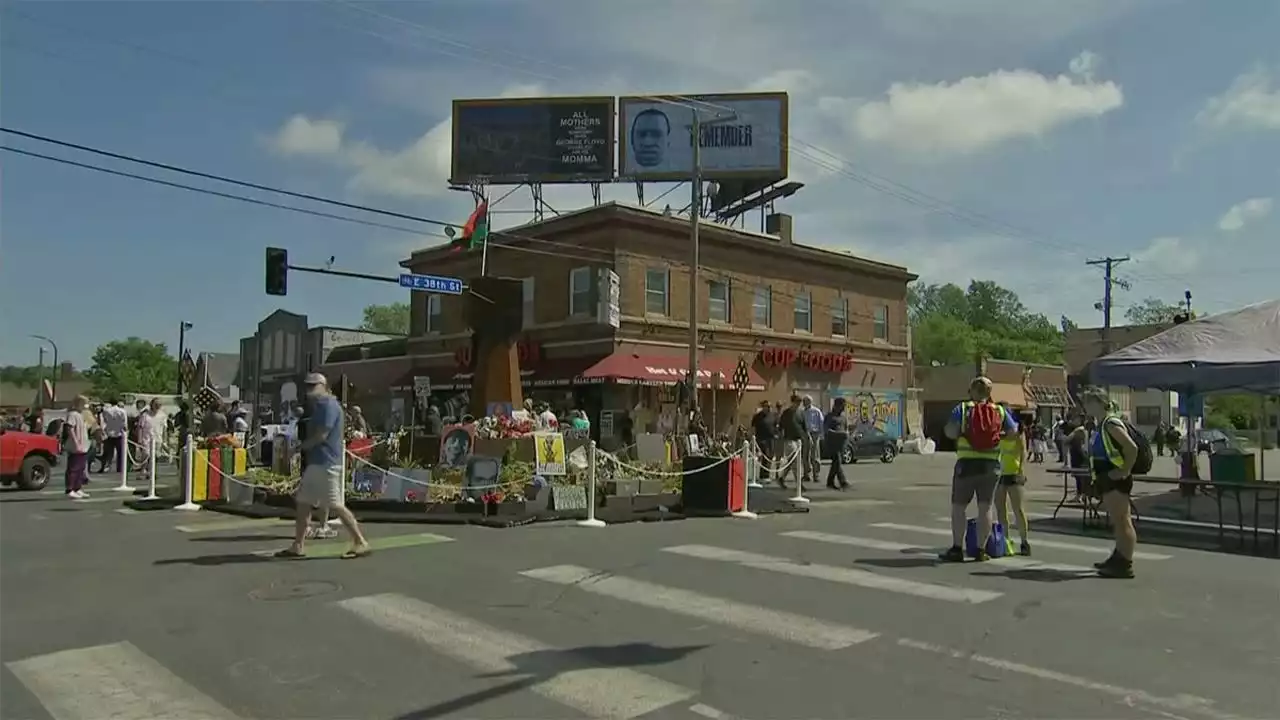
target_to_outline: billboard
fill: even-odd
[[[650,181],[670,181],[689,180],[693,174],[693,149],[691,131],[694,109],[687,100],[694,100],[726,108],[737,114],[732,121],[701,125],[700,131],[700,164],[704,179],[753,178],[780,180],[788,175],[788,143],[789,101],[786,92],[772,93],[724,94],[675,97],[624,97],[619,99],[620,177],[627,180]],[[714,117],[716,108],[701,106],[699,118],[705,123]]]
[[[482,180],[491,184],[562,183],[612,180],[615,162],[614,133],[614,99],[610,97],[566,97],[474,100],[454,100],[451,129],[453,133],[450,182],[464,184]]]

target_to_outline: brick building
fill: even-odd
[[[755,233],[707,223],[700,234],[699,367],[700,405],[721,431],[746,418],[760,400],[783,401],[793,391],[808,393],[825,406],[835,395],[850,396],[869,422],[896,436],[902,433],[903,393],[909,382],[905,287],[915,277],[904,268],[792,242],[790,217],[772,216],[776,234]],[[587,410],[606,439],[617,416],[641,405],[652,412],[675,403],[674,385],[684,377],[688,363],[689,221],[610,202],[492,235],[488,252],[488,275],[521,279],[524,284],[524,328],[520,346],[526,395]],[[331,353],[323,370],[331,376],[345,374],[367,412],[385,398],[393,412],[402,412],[416,376],[429,377],[438,402],[470,387],[470,332],[462,315],[463,298],[413,293],[411,334],[407,340],[339,348]],[[451,253],[446,246],[417,251],[401,265],[411,272],[467,278],[480,274],[481,252]],[[750,363],[750,386],[740,404],[729,386],[740,357]],[[654,426],[656,418],[634,417],[638,429]],[[609,302],[616,281],[616,307]]]

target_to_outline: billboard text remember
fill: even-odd
[[[700,166],[704,178],[754,178],[780,180],[787,177],[789,106],[787,93],[754,93],[655,97],[624,97],[619,99],[619,132],[620,178],[641,181],[672,181],[687,180],[693,177],[692,113],[697,109],[700,122]],[[731,115],[730,119],[717,120],[717,116]]]

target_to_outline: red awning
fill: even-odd
[[[582,372],[600,360],[597,355],[588,357],[556,358],[545,358],[531,366],[521,369],[521,384],[526,387],[551,387],[602,383],[602,379],[583,378]],[[436,366],[432,367],[421,367],[406,373],[393,384],[393,391],[412,391],[414,376],[430,377],[433,390],[464,390],[472,388],[473,374],[470,370]]]
[[[687,375],[687,359],[671,356],[651,356],[617,352],[604,358],[581,374],[584,379],[605,379],[622,384],[663,385],[673,385],[682,381]],[[699,358],[698,379],[699,387],[711,388],[713,376],[720,373],[719,387],[731,388],[737,365],[736,359],[712,357]],[[747,390],[765,390],[764,378],[748,366],[748,381]]]

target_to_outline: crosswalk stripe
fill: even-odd
[[[612,667],[581,668],[564,655],[563,651],[530,638],[491,627],[431,604],[398,594],[388,593],[339,601],[336,605],[375,626],[399,635],[441,654],[467,664],[479,672],[503,675],[509,681],[519,680],[522,675],[537,681],[528,687],[537,694],[580,711],[591,717],[628,720],[694,697],[695,691],[634,670]]]
[[[811,541],[899,553],[907,556],[935,558],[939,549],[927,548],[869,538],[810,531],[781,532],[781,536]],[[1008,556],[992,560],[997,566],[1070,573],[1094,573],[1095,569],[1083,566],[1043,562],[1038,560],[1017,556]]]
[[[578,590],[727,626],[743,632],[761,634],[808,647],[825,650],[836,650],[877,638],[877,633],[795,614],[610,574],[572,565],[559,565],[520,572],[523,576],[560,585],[572,586]]]
[[[905,594],[936,600],[974,604],[986,602],[1000,597],[1003,593],[908,580],[858,569],[818,564],[801,563],[790,559],[703,545],[686,545],[663,548],[665,552],[701,559],[728,563],[756,569]]]
[[[1032,541],[1033,547],[1040,547],[1063,550],[1092,553],[1106,553],[1110,548],[1099,545],[1046,540],[1037,537]],[[885,523],[871,523],[870,527],[940,536],[950,537],[951,533],[950,528],[934,528],[905,524],[887,522]],[[1133,557],[1140,560],[1157,561],[1168,560],[1172,556],[1165,554],[1137,551]]]
[[[260,527],[264,528],[269,527],[287,525],[292,525],[294,521],[290,520],[267,518],[238,518],[234,519],[203,522],[175,526],[175,530],[185,533],[213,532]]]
[[[217,702],[171,672],[129,642],[61,651],[8,663],[7,667],[32,693],[55,720],[98,720],[109,717],[115,720],[153,720],[157,718],[181,718],[185,720],[236,720],[236,716]]]

